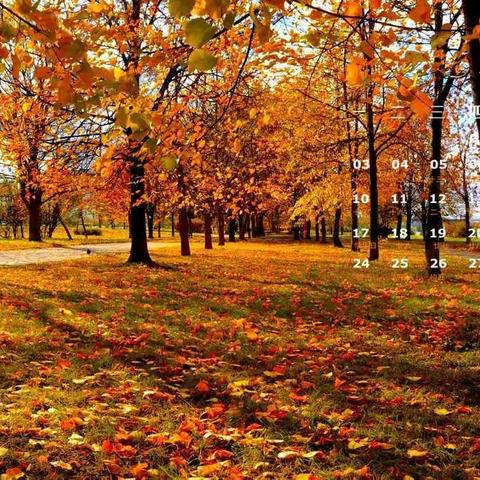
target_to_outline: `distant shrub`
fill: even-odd
[[[447,231],[447,235],[450,237],[457,238],[465,238],[467,234],[465,226],[465,223],[462,221],[450,221],[446,220],[444,225]],[[472,225],[472,228],[476,228],[476,227]]]
[[[77,229],[73,232],[77,235],[97,236],[101,236],[103,234],[102,233],[101,229],[97,228],[87,228],[85,233],[82,228],[81,230]]]

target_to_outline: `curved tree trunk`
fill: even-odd
[[[69,229],[67,225],[63,220],[61,216],[60,214],[58,219],[63,228],[64,228],[65,232],[67,235],[68,240],[73,240],[72,236]]]

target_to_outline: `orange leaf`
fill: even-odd
[[[416,6],[410,11],[409,16],[411,19],[418,23],[430,23],[431,19],[431,8],[427,0],[417,0]]]
[[[130,472],[134,475],[136,479],[141,479],[148,478],[148,473],[147,468],[148,470],[148,464],[146,463],[140,463],[130,468]]]
[[[354,58],[346,67],[346,81],[349,85],[354,86],[358,86],[362,84],[366,78],[365,73],[362,69],[363,62],[364,61],[358,58]]]
[[[104,440],[102,444],[102,451],[109,454],[113,452],[114,448],[113,442],[111,440],[107,439],[105,440]]]
[[[284,8],[284,0],[265,0],[265,4],[266,3],[275,7],[278,9],[283,10]]]
[[[204,394],[208,394],[211,390],[211,389],[209,385],[206,381],[202,380],[196,385],[195,390],[196,388],[197,392]]]
[[[6,470],[5,474],[1,476],[6,480],[16,480],[21,478],[25,476],[25,475],[19,467],[14,467],[16,468],[10,468]]]
[[[420,120],[426,120],[430,117],[431,110],[433,103],[431,99],[425,94],[421,92],[417,92],[413,100],[410,105],[412,110]]]
[[[208,476],[214,473],[218,472],[224,468],[222,464],[223,463],[212,463],[214,464],[199,466],[197,470],[198,475],[203,476]]]
[[[360,17],[362,14],[362,8],[361,1],[359,0],[350,0],[345,3],[345,15],[347,16],[356,17]]]

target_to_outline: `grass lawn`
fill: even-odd
[[[125,255],[100,256],[59,264],[0,268],[0,474],[2,479],[24,478],[33,479],[181,479],[188,478],[304,480],[347,478],[380,479],[480,479],[480,298],[479,275],[468,269],[468,259],[447,254],[449,266],[441,279],[426,280],[421,245],[383,243],[382,261],[366,270],[352,269],[353,258],[365,256],[323,245],[272,241],[238,243],[206,252],[194,241],[192,258],[180,258],[177,249],[163,248],[154,259],[173,268],[152,270],[123,264]],[[392,259],[409,257],[411,267],[405,271],[390,268]]]

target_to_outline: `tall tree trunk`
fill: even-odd
[[[132,237],[132,222],[131,209],[129,206],[128,213],[128,221],[129,239],[133,238]],[[124,230],[125,228],[125,222],[124,224]],[[77,225],[77,229],[78,231],[78,227]]]
[[[235,237],[236,227],[236,220],[234,219],[230,219],[228,225],[229,238],[229,242],[234,242],[236,241]]]
[[[470,74],[474,103],[480,110],[480,41],[477,37],[469,40],[469,53],[468,57],[470,66]],[[472,35],[475,28],[480,24],[480,6],[478,0],[462,0],[466,31],[468,35]],[[480,112],[476,112],[476,121],[479,135],[480,137]]]
[[[257,231],[256,220],[256,216],[257,215],[253,214],[251,216],[251,228],[252,236],[253,238],[257,237]]]
[[[128,261],[130,263],[153,264],[149,253],[147,239],[146,210],[145,193],[145,170],[143,161],[139,156],[139,152],[142,146],[142,143],[133,139],[130,135],[132,131],[127,131],[129,155],[128,161],[130,188],[131,232],[131,246]],[[139,66],[141,51],[141,45],[142,41],[139,35],[141,0],[132,0],[131,8],[128,13],[128,19],[130,32],[128,46],[129,44],[128,52],[125,52],[126,63],[125,70],[134,73],[135,92],[133,96],[137,96],[140,88],[140,70]]]
[[[41,188],[33,185],[27,185],[26,180],[20,180],[20,195],[28,213],[29,241],[34,241],[39,242],[42,240],[41,235],[41,209],[43,192]],[[28,164],[29,166],[26,173],[27,180],[32,173],[30,170],[36,171],[34,167],[30,167],[37,157],[34,157]]]
[[[34,195],[30,197],[28,204],[29,226],[29,241],[39,242],[42,240],[41,233],[41,213],[42,197],[42,193],[39,191]]]
[[[53,207],[51,211],[51,214],[48,222],[45,222],[45,226],[48,238],[52,238],[55,230],[57,228],[60,216],[60,206],[57,202]]]
[[[427,205],[426,201],[422,201],[421,204],[421,216],[420,221],[421,219],[422,232],[422,236],[425,241],[426,236],[427,222]]]
[[[379,259],[379,236],[378,213],[379,209],[378,192],[377,163],[377,153],[375,145],[375,141],[376,131],[374,115],[374,105],[375,83],[371,82],[368,86],[366,92],[367,133],[368,141],[369,175],[370,197],[369,195],[370,207],[370,237],[369,260],[374,261]],[[368,36],[365,40],[370,41],[371,35],[374,33],[375,23],[373,19],[368,19]],[[369,75],[372,75],[373,69],[369,62],[367,69]],[[365,60],[370,62],[371,58],[368,53],[364,53]]]
[[[259,213],[257,216],[256,222],[256,226],[257,236],[259,237],[263,237],[265,236],[264,221],[264,213]]]
[[[352,229],[351,242],[351,250],[354,252],[360,252],[360,241],[358,233],[359,233],[358,204],[353,199],[357,193],[358,184],[357,183],[357,170],[351,167],[351,191],[352,195],[351,208],[351,225]],[[354,233],[357,232],[357,235]]]
[[[224,246],[225,244],[225,218],[224,213],[221,207],[217,207],[217,216],[218,238],[218,245],[220,246]]]
[[[245,235],[246,231],[245,218],[245,214],[239,214],[238,220],[239,230],[239,240],[243,241],[246,240]]]
[[[439,264],[440,258],[440,253],[438,233],[442,225],[441,209],[440,205],[441,183],[441,170],[440,166],[431,169],[431,181],[429,189],[428,205],[425,232],[425,249],[428,271],[430,275],[438,275],[442,272]],[[442,120],[436,119],[432,119],[432,160],[436,160],[439,165],[441,156],[442,128]]]
[[[204,240],[204,245],[205,249],[213,249],[212,236],[212,219],[210,213],[205,213],[204,218],[205,235]]]
[[[245,229],[247,234],[247,238],[250,239],[252,238],[251,229],[250,214],[246,214],[245,223]]]
[[[83,210],[80,210],[80,218],[83,231],[83,233],[86,238],[88,238],[88,232],[86,227],[85,220],[83,212]]]
[[[293,225],[292,232],[293,230],[293,240],[295,241],[299,241],[300,239],[300,233],[301,229],[298,223],[298,218],[295,218]]]
[[[188,213],[187,208],[184,206],[180,208],[179,215],[179,231],[181,242],[181,256],[190,256],[191,254],[190,250],[189,237],[189,224]]]
[[[409,241],[411,240],[412,228],[412,216],[413,200],[413,196],[412,187],[410,183],[408,184],[407,193],[407,202],[405,207],[406,209],[406,240]]]
[[[156,208],[154,203],[149,202],[147,205],[146,210],[147,216],[148,236],[149,240],[154,238],[154,224],[155,212]]]
[[[442,148],[443,116],[445,102],[453,83],[451,77],[444,85],[444,56],[436,55],[435,60],[436,69],[434,73],[434,78],[435,98],[433,104],[433,111],[431,119],[432,139],[431,147],[432,159],[429,191],[425,241],[425,250],[428,272],[430,276],[441,274],[439,238],[439,231],[442,227],[443,223],[441,213],[440,197],[441,193],[441,170]],[[440,1],[434,4],[435,28],[435,33],[440,34],[443,28],[443,5]],[[443,52],[446,56],[446,45]]]
[[[306,227],[306,233],[305,237],[307,240],[311,240],[311,220],[308,219],[306,222],[305,229]]]
[[[367,119],[368,141],[369,165],[370,195],[370,237],[369,260],[374,261],[379,259],[379,255],[378,212],[379,208],[378,201],[378,189],[377,166],[377,153],[375,147],[375,129],[373,107],[373,98],[374,86],[368,87],[367,104]]]
[[[146,203],[144,199],[145,187],[144,166],[141,160],[135,156],[130,159],[130,221],[131,243],[130,255],[128,259],[128,263],[134,263],[151,264],[152,262],[148,249],[146,221]],[[133,149],[133,146],[130,142],[130,148]]]
[[[321,243],[323,244],[327,244],[327,233],[326,220],[324,215],[322,215],[321,220]]]
[[[319,221],[319,217],[317,214],[315,221],[315,240],[317,243],[320,239],[320,228]]]
[[[175,217],[173,212],[171,215],[171,236],[174,237],[175,235]]]
[[[335,247],[343,248],[343,245],[341,241],[340,234],[341,219],[342,211],[341,207],[338,207],[335,212],[334,224],[333,235],[333,243]]]
[[[358,117],[354,117],[354,133],[355,140],[352,141],[352,134],[350,122],[349,120],[345,123],[348,143],[349,162],[350,172],[350,183],[352,199],[351,204],[351,250],[355,252],[360,251],[360,243],[359,236],[354,234],[356,231],[358,235],[359,222],[358,219],[358,204],[353,200],[358,194],[358,177],[359,173],[354,163],[358,156],[359,148],[359,142],[355,139],[358,137],[359,125]],[[347,83],[343,82],[342,86],[345,109],[348,112],[350,108]],[[347,48],[345,45],[343,61],[344,74],[346,75],[347,61]],[[353,107],[357,112],[359,109],[359,100],[357,96],[353,103]]]
[[[466,194],[464,197],[465,213],[465,221],[466,239],[466,243],[469,244],[471,243],[470,231],[471,227],[471,218],[470,199],[468,194],[468,190],[467,189]]]
[[[396,228],[397,234],[401,239],[400,233],[402,228],[402,224],[403,218],[402,211],[398,210],[400,211],[397,214],[397,221]]]

